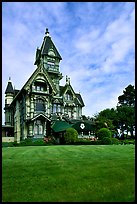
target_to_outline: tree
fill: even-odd
[[[76,142],[78,138],[78,132],[73,128],[68,128],[66,131],[65,135],[64,133],[64,138],[66,143]]]
[[[135,107],[135,91],[134,86],[130,85],[128,85],[123,92],[123,95],[120,95],[118,98],[118,105],[124,105],[132,107]]]
[[[117,126],[117,114],[115,109],[113,108],[109,109],[106,109],[102,111],[96,115],[93,117],[95,117],[96,127],[96,132],[101,128],[109,128],[110,130],[114,130]]]
[[[123,92],[123,95],[119,96],[118,99],[118,105],[114,110],[114,108],[102,110],[102,111],[94,116],[95,117],[96,127],[96,134],[98,130],[102,128],[108,128],[113,132],[118,133],[116,129],[120,129],[124,134],[124,130],[128,130],[126,131],[131,133],[131,137],[133,137],[133,132],[135,125],[135,91],[134,86],[130,85],[128,85]]]
[[[128,130],[131,134],[132,139],[133,137],[133,132],[135,124],[135,91],[134,86],[130,85],[128,85],[123,92],[123,95],[120,95],[118,98],[118,104],[117,108],[118,122],[119,127],[123,133],[125,131],[123,130],[127,130],[128,133]]]
[[[122,106],[118,106],[117,109],[118,121],[118,125],[122,132],[124,132],[126,129],[127,133],[130,132],[131,134],[131,138],[133,138],[133,132],[135,124],[135,108],[133,107],[128,106],[124,105],[120,105]]]

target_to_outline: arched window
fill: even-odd
[[[43,99],[38,98],[37,100],[36,98],[36,111],[40,111],[45,112],[45,103]]]

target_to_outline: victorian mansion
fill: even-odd
[[[7,87],[5,91],[5,127],[13,128],[14,140],[18,142],[26,138],[40,138],[50,134],[51,127],[55,121],[64,121],[68,122],[70,120],[77,121],[81,119],[82,113],[82,108],[84,107],[84,103],[82,98],[80,94],[75,92],[73,88],[70,83],[70,78],[66,77],[66,82],[64,86],[60,86],[60,81],[63,77],[60,71],[60,62],[62,58],[52,40],[49,34],[48,29],[46,29],[45,37],[44,38],[40,49],[37,48],[35,62],[36,68],[30,77],[24,85],[20,90],[13,89],[12,83],[10,77],[9,79]]]

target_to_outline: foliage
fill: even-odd
[[[103,137],[102,142],[103,145],[111,145],[112,143],[111,138],[107,137]]]
[[[120,95],[118,98],[118,104],[117,108],[118,118],[119,123],[118,124],[120,129],[123,131],[125,130],[130,131],[131,135],[131,138],[133,138],[133,132],[135,124],[135,90],[134,86],[130,85],[128,85],[123,92],[123,95]]]
[[[119,96],[118,99],[118,105],[114,110],[114,108],[102,110],[101,112],[95,115],[96,129],[96,135],[98,131],[98,130],[104,127],[106,127],[110,129],[112,131],[119,129],[124,133],[124,130],[126,130],[130,132],[131,134],[131,138],[134,138],[133,131],[135,127],[135,90],[134,86],[130,85],[128,85],[123,91],[123,95]],[[117,134],[118,136],[118,131]]]
[[[66,144],[74,142],[76,142],[78,138],[78,132],[73,128],[68,128],[66,131],[66,133],[64,135],[65,142]]]
[[[99,145],[103,143],[99,140],[92,141],[88,139],[77,139],[77,141],[71,144],[78,145]]]
[[[135,140],[125,140],[124,139],[123,144],[135,144]]]
[[[121,95],[118,97],[118,101],[119,105],[123,105],[135,107],[135,91],[134,86],[132,86],[131,84],[127,86],[123,92],[123,95]]]
[[[111,144],[116,144],[116,145],[120,144],[119,140],[116,138],[111,138]]]
[[[18,146],[18,143],[16,142],[2,142],[2,147],[13,147]]]
[[[117,114],[115,109],[113,108],[111,109],[106,109],[95,115],[96,129],[96,134],[98,130],[102,128],[109,128],[111,131],[115,129],[117,125]]]
[[[104,136],[105,137],[111,138],[111,131],[107,128],[102,128],[97,132],[97,136],[99,140],[103,140]]]
[[[118,126],[122,131],[122,133],[125,129],[126,130],[130,131],[132,139],[133,137],[133,131],[135,124],[135,107],[125,106],[127,105],[122,105],[117,107],[118,121]]]
[[[23,146],[45,146],[50,145],[57,144],[56,140],[52,137],[47,137],[45,138],[27,138],[21,141],[19,142],[21,143],[13,142],[2,142],[2,147],[14,147],[18,146],[16,147]]]

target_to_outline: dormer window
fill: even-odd
[[[43,92],[47,91],[47,87],[45,83],[39,82],[35,82],[33,87],[33,91],[34,90],[38,92]]]
[[[65,99],[69,101],[74,99],[73,98],[73,97],[71,93],[67,92],[65,95]]]

